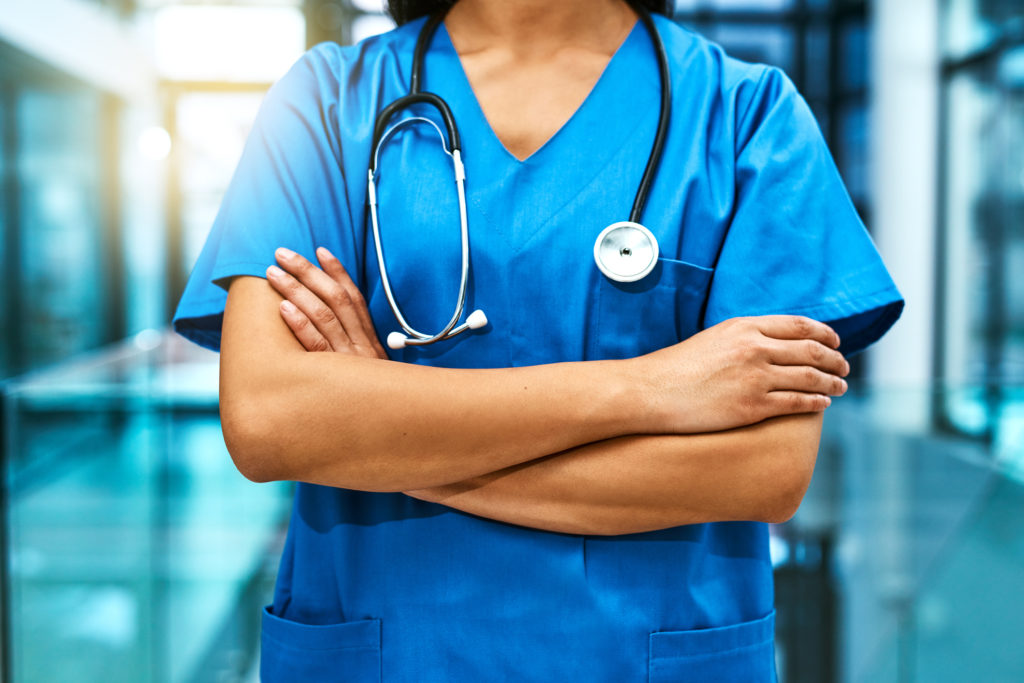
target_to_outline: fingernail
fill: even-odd
[[[268,277],[273,278],[277,278],[283,275],[283,271],[276,266],[272,265],[267,268],[267,273]]]
[[[825,402],[826,406],[830,406],[832,402],[832,401],[831,397],[827,396],[825,396]]]
[[[845,380],[841,380],[842,382],[842,389],[844,393],[848,390],[848,384]]]
[[[279,258],[284,259],[289,259],[295,256],[295,252],[289,249],[281,247],[275,251],[275,255]]]
[[[281,304],[282,309],[289,313],[293,313],[298,309],[290,301],[284,300]]]
[[[322,259],[325,258],[330,258],[333,256],[330,251],[323,247],[318,247],[316,251],[318,257]]]

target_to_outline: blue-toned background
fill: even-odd
[[[0,544],[0,674],[8,681],[255,681],[259,607],[269,598],[289,503],[288,484],[253,485],[236,472],[223,445],[217,414],[216,357],[167,333],[167,322],[216,211],[263,93],[306,48],[327,39],[347,44],[390,26],[376,0],[0,0],[0,351],[3,538]],[[1024,2],[1016,0],[679,0],[675,19],[724,44],[733,55],[783,67],[810,102],[854,199],[908,303],[900,323],[882,342],[856,360],[854,390],[829,410],[813,486],[794,521],[772,528],[778,604],[778,669],[783,682],[1024,681],[1024,333]]]

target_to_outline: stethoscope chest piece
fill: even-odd
[[[594,259],[600,271],[611,280],[625,283],[638,281],[651,273],[657,264],[659,249],[656,238],[651,231],[641,224],[630,221],[621,221],[613,224],[604,229],[598,236],[594,246]]]

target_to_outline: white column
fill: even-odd
[[[932,372],[936,237],[938,100],[940,46],[938,0],[876,0],[873,4],[872,126],[873,186],[874,207],[873,232],[877,245],[908,304],[900,321],[873,350],[870,381],[885,393],[880,397],[894,409],[882,411],[886,421],[911,429],[924,426],[929,412],[926,392]]]

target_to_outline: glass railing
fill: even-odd
[[[4,399],[4,444],[7,505],[6,667],[11,681],[156,682],[243,680],[256,662],[260,606],[268,601],[290,498],[288,484],[255,485],[237,473],[222,441],[217,408],[217,357],[178,338],[152,331],[110,350],[7,383]]]
[[[166,333],[150,333],[98,354],[7,383],[4,390],[3,435],[6,494],[5,663],[8,681],[152,682],[256,680],[260,607],[269,600],[290,502],[289,484],[253,484],[237,473],[223,444],[217,413],[217,356]],[[935,429],[931,410],[980,394],[960,388],[936,395],[919,389],[884,388],[866,392],[861,387],[828,410],[815,477],[802,507],[792,522],[772,527],[772,553],[776,568],[778,670],[782,682],[896,683],[1024,680],[1024,649],[1017,646],[1024,629],[1024,482],[1021,477],[1022,431],[1010,410],[990,439],[980,439]]]
[[[955,386],[932,393],[918,389],[876,388],[867,393],[862,386],[859,394],[843,397],[827,412],[815,477],[795,519],[775,529],[780,681],[840,681],[852,683],[896,683],[1024,680],[1024,650],[1019,645],[1024,628],[1024,485],[1020,413],[1006,404],[987,439],[968,436],[951,426],[938,429],[932,412],[991,392]],[[1000,388],[1002,396],[1024,398],[1021,392],[1005,386]]]

